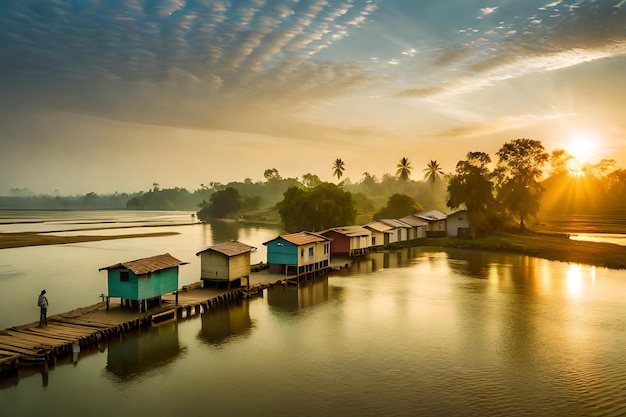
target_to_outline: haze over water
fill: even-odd
[[[8,415],[94,415],[126,414],[264,416],[465,415],[620,415],[625,407],[626,366],[622,354],[626,336],[622,293],[626,290],[626,273],[515,255],[419,248],[375,254],[325,279],[299,286],[276,287],[236,307],[182,320],[81,353],[73,367],[70,358],[51,369],[45,380],[36,369],[23,371],[21,380],[3,380],[0,403]],[[96,269],[104,265],[166,250],[190,262],[184,279],[197,280],[199,267],[194,255],[217,236],[209,225],[169,226],[182,234],[177,236],[0,251],[2,305],[24,297],[29,312],[20,312],[12,321],[26,322],[27,314],[37,315],[35,300],[42,282],[48,279],[51,305],[66,304],[87,305],[96,292],[92,286],[106,282]],[[221,233],[258,247],[279,231],[261,228],[231,228]],[[47,258],[40,276],[20,272],[27,259]],[[20,265],[15,253],[25,258]]]

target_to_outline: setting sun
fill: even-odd
[[[591,162],[595,153],[598,144],[595,135],[589,132],[583,131],[575,133],[571,138],[570,141],[566,147],[566,151],[577,160],[581,164]]]

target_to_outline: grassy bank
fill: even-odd
[[[156,237],[174,235],[178,232],[164,232],[152,233],[132,234],[110,235],[88,235],[66,236],[60,236],[30,232],[24,232],[20,233],[0,233],[0,249],[45,245],[51,245],[77,243],[117,239],[145,237]]]
[[[493,251],[522,254],[557,261],[585,264],[614,269],[626,269],[626,246],[607,243],[590,242],[571,240],[565,235],[541,233],[528,233],[524,234],[501,234],[473,239],[447,238],[427,239],[417,245]]]

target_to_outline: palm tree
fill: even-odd
[[[437,179],[439,179],[442,174],[443,176],[443,172],[440,167],[436,160],[431,160],[430,162],[424,170],[425,172],[424,179],[431,182],[431,186],[432,184],[433,186]]]
[[[344,169],[345,171],[344,162],[339,158],[337,158],[334,163],[333,168],[333,176],[337,176],[339,180],[343,174]]]
[[[412,168],[409,160],[405,157],[403,157],[400,161],[397,166],[396,176],[398,176],[400,180],[405,181],[409,179],[411,172]]]

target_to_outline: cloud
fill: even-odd
[[[499,22],[497,27],[487,28],[482,32],[488,35],[487,39],[477,39],[449,48],[432,60],[432,65],[440,69],[446,83],[446,87],[436,86],[426,86],[402,91],[396,95],[422,97],[449,92],[477,89],[501,80],[514,78],[533,73],[559,69],[599,59],[620,56],[626,54],[626,12],[618,7],[623,1],[616,0],[601,2],[583,0],[575,4],[571,12],[556,15],[547,10],[540,10],[540,14],[536,14],[537,10],[529,9],[527,18],[518,17],[505,7],[482,9],[481,14],[489,14],[504,13],[499,18],[506,19]],[[543,8],[554,8],[562,3],[554,1]],[[465,88],[459,89],[460,84]]]
[[[356,63],[315,59],[317,53],[356,29],[377,8],[377,2],[315,0],[295,2],[291,0],[205,1],[161,0],[127,1],[40,2],[39,1],[0,2],[0,63],[0,89],[4,97],[2,106],[24,111],[49,110],[71,111],[137,122],[239,131],[244,124],[247,130],[254,130],[252,121],[258,124],[260,130],[270,134],[271,120],[277,126],[317,102],[337,97],[373,80],[363,66]]]

